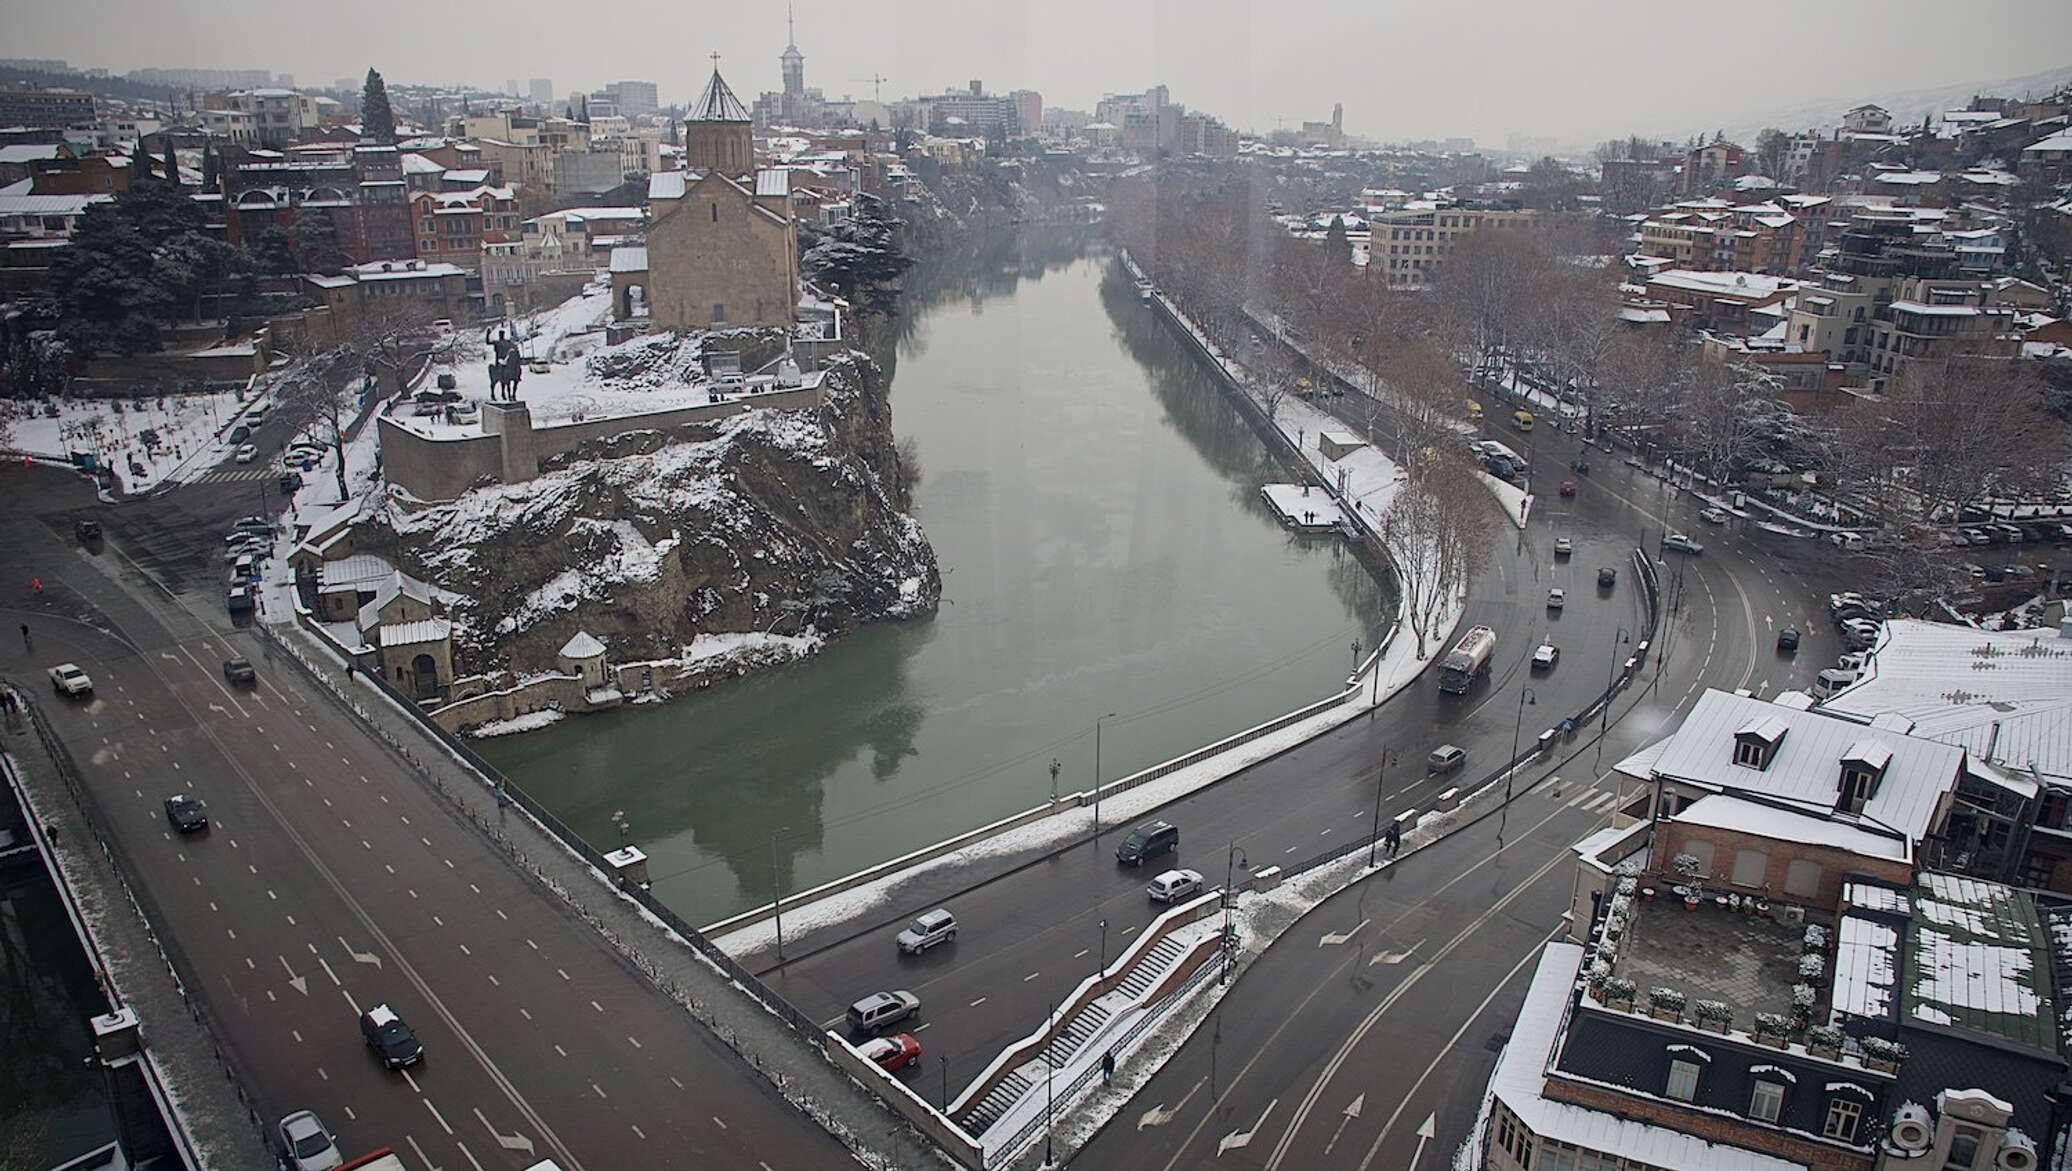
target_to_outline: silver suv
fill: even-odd
[[[956,918],[946,909],[936,908],[920,915],[896,937],[900,953],[917,955],[940,943],[954,941],[957,930]]]

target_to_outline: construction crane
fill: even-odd
[[[873,100],[883,104],[879,87],[887,78],[876,74],[869,78],[852,78],[847,80],[854,82],[869,82],[873,84]]]

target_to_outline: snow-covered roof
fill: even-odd
[[[1942,172],[1932,171],[1897,171],[1876,175],[1874,181],[1879,183],[1904,186],[1920,186],[1931,185],[1942,181],[1943,177]]]
[[[1912,851],[1908,843],[1893,836],[1832,820],[1721,794],[1702,797],[1674,815],[1673,820],[1684,825],[1731,830],[1770,839],[1838,849],[1869,858],[1908,863]]]
[[[1672,269],[1655,273],[1649,277],[1650,285],[1659,284],[1669,288],[1712,295],[1759,299],[1779,295],[1798,286],[1797,280],[1765,274],[1729,271],[1703,271]]]
[[[1890,308],[1895,311],[1909,312],[1929,316],[1964,317],[1979,315],[1984,311],[1975,305],[1943,305],[1902,300],[1891,302]]]
[[[372,598],[358,609],[357,624],[364,631],[379,623],[379,611],[399,596],[405,596],[429,606],[433,600],[430,586],[400,571],[393,571],[386,576],[372,583]]]
[[[1865,726],[1818,711],[1796,711],[1761,699],[1708,689],[1668,741],[1653,770],[1662,777],[1766,801],[1819,817],[1848,821],[1847,816],[1836,812],[1843,754],[1865,739],[1883,743],[1894,756],[1863,808],[1860,822],[1904,834],[1910,842],[1919,842],[1932,829],[1945,797],[1955,786],[1964,753],[1955,747]],[[1764,769],[1735,764],[1735,733],[1747,726],[1774,722],[1786,730]]]
[[[0,145],[0,165],[21,165],[31,162],[58,158],[65,148],[60,144],[18,144]]]
[[[83,214],[88,207],[96,203],[112,201],[114,196],[107,194],[26,194],[20,195],[0,196],[0,217],[15,216],[67,216]]]
[[[349,267],[344,271],[360,281],[439,278],[465,275],[465,270],[451,263],[410,260],[406,261],[376,261]]]
[[[1914,620],[1887,621],[1885,639],[1860,681],[1825,702],[1826,710],[1865,718],[1893,712],[1913,721],[1912,737],[1962,747],[1978,762],[1990,760],[2018,773],[2032,766],[2045,776],[2072,777],[2072,640],[2059,639],[2056,631],[1985,632],[1966,627]]]
[[[643,220],[646,216],[645,209],[638,207],[612,206],[594,206],[567,209],[554,213],[572,221],[607,220]]]
[[[485,168],[472,168],[470,169],[456,169],[446,170],[441,181],[478,186],[486,184],[490,176],[489,170]]]
[[[384,648],[443,641],[449,639],[451,634],[451,623],[445,619],[434,618],[425,620],[382,626],[379,631],[379,645]]]
[[[610,271],[614,273],[643,273],[648,271],[649,267],[648,249],[644,246],[621,246],[613,249],[610,258]]]
[[[1890,1014],[1894,989],[1898,982],[1900,930],[1887,924],[1848,914],[1839,924],[1831,1003],[1833,1011],[1878,1020],[1887,1019]]]
[[[675,171],[662,171],[651,173],[649,177],[648,199],[652,201],[684,198],[688,185],[698,177],[695,173],[682,170]]]
[[[586,631],[579,631],[562,646],[558,653],[559,657],[571,659],[583,659],[600,656],[607,652],[604,644]]]
[[[2054,134],[2024,148],[2023,154],[2038,153],[2072,152],[2072,128]]]
[[[415,152],[406,152],[401,157],[402,170],[406,175],[417,174],[441,174],[447,169],[435,161]]]
[[[1913,1020],[1971,1030],[2056,1054],[2056,1015],[2053,1007],[2049,952],[2035,905],[2027,895],[2001,884],[1936,872],[1924,872],[1917,879],[1902,990],[1903,1013]]]
[[[1695,1135],[1548,1098],[1544,1095],[1545,1071],[1568,1015],[1569,997],[1582,961],[1582,947],[1556,941],[1545,946],[1511,1036],[1491,1080],[1492,1091],[1536,1136],[1627,1160],[1663,1168],[1704,1168],[1708,1171],[1803,1171],[1803,1165],[1742,1148],[1708,1142]]]
[[[790,191],[790,171],[780,168],[766,168],[758,171],[755,176],[754,195],[759,196],[788,196]]]

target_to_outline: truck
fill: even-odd
[[[1476,626],[1467,631],[1441,663],[1440,691],[1450,694],[1465,694],[1477,676],[1487,671],[1497,643],[1496,631],[1486,626]]]

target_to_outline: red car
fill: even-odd
[[[889,1072],[900,1070],[918,1060],[922,1052],[919,1043],[911,1034],[901,1033],[888,1037],[873,1038],[859,1047],[859,1053]]]
[[[1573,480],[1564,480],[1560,486],[1559,492],[1562,497],[1574,497],[1577,493],[1577,483]]]

